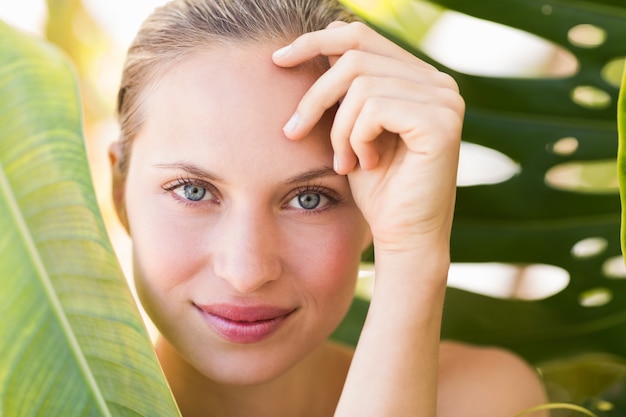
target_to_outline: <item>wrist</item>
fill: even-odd
[[[421,274],[424,273],[447,276],[450,264],[450,249],[449,238],[446,237],[438,239],[432,239],[412,242],[411,244],[397,245],[389,245],[374,239],[373,243],[375,264],[377,274],[389,271],[394,271],[400,273],[407,272],[413,275],[417,272]]]
[[[409,298],[413,300],[422,299],[442,299],[445,293],[450,262],[449,245],[442,244],[402,251],[388,251],[375,248],[375,276],[373,296],[386,297],[381,294],[387,294],[391,297]]]

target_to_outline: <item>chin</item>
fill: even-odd
[[[284,358],[280,361],[273,361],[268,358],[256,358],[245,360],[226,360],[218,366],[213,366],[205,370],[197,368],[205,377],[219,384],[225,385],[248,386],[254,386],[268,383],[284,375],[293,369],[297,368],[298,361],[288,361]]]
[[[309,340],[305,343],[300,344],[294,340],[270,343],[254,346],[250,345],[234,347],[232,345],[224,349],[213,350],[210,358],[205,357],[202,363],[191,364],[205,377],[218,384],[244,386],[253,386],[268,383],[289,375],[302,373],[315,368],[321,358],[327,338],[322,336],[321,340]]]

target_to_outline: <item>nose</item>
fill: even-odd
[[[281,274],[282,270],[275,223],[269,213],[265,214],[258,210],[243,210],[239,212],[232,210],[220,219],[219,226],[219,233],[213,236],[218,240],[212,244],[215,249],[213,255],[214,272],[219,277],[229,282],[232,287],[239,293],[250,293],[262,287],[269,282],[277,280]]]

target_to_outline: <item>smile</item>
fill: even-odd
[[[283,326],[291,315],[297,309],[268,306],[240,306],[224,304],[200,305],[194,304],[205,322],[214,332],[224,339],[232,343],[245,344],[258,343],[268,338]]]

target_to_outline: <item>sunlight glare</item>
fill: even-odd
[[[9,24],[22,30],[40,35],[43,33],[43,25],[47,17],[47,12],[44,0],[20,0],[22,1],[0,2],[0,19]]]

